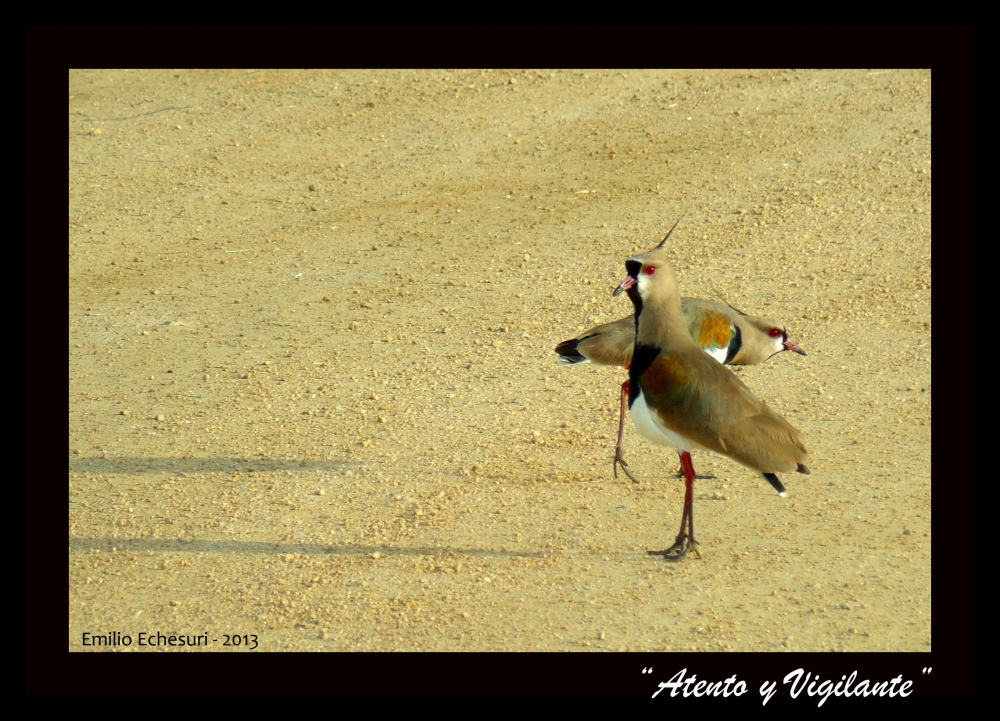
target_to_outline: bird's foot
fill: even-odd
[[[622,470],[629,479],[634,483],[639,484],[640,482],[636,477],[632,475],[628,469],[628,465],[623,456],[620,448],[616,448],[615,456],[613,464],[614,477],[617,479],[618,475],[617,471],[620,464]]]
[[[683,559],[691,550],[700,559],[700,553],[697,548],[698,544],[697,541],[689,537],[686,533],[682,533],[675,539],[675,543],[670,547],[662,551],[647,551],[647,555],[652,555],[663,556],[666,560],[673,561],[677,561]]]

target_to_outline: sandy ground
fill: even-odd
[[[224,635],[255,635],[259,650],[887,650],[930,651],[930,73],[921,71],[517,71],[362,72],[88,71],[70,75],[69,648],[82,651],[84,634],[138,634],[208,635],[208,650],[226,650]],[[610,298],[629,255],[653,245],[683,215],[669,247],[684,295],[723,298],[742,310],[778,319],[809,356],[786,353],[739,373],[753,391],[805,434],[813,475],[787,474],[785,500],[752,473],[725,458],[696,453],[695,468],[718,478],[696,482],[695,511],[702,556],[671,564],[644,552],[669,546],[679,524],[683,493],[675,454],[650,446],[629,426],[625,450],[641,486],[611,475],[621,369],[560,366],[552,347],[583,329],[630,313],[627,298]]]

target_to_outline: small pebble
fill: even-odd
[[[162,414],[158,414],[154,417],[156,421],[164,421],[166,417]]]

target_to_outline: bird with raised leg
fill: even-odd
[[[756,397],[736,375],[706,355],[688,331],[676,278],[668,260],[665,245],[677,223],[657,247],[626,260],[627,275],[614,292],[615,296],[625,291],[634,305],[636,333],[629,373],[628,406],[638,433],[653,443],[677,449],[685,478],[685,499],[680,530],[673,544],[665,550],[648,553],[679,561],[692,549],[700,558],[694,533],[693,512],[693,488],[695,474],[690,454],[693,450],[713,451],[728,457],[761,474],[782,497],[787,493],[776,473],[796,471],[807,474],[808,453],[798,431]]]
[[[682,297],[681,304],[687,326],[693,340],[709,355],[725,365],[757,365],[784,351],[790,351],[805,356],[806,352],[790,340],[786,328],[782,325],[761,317],[749,315],[722,301]],[[561,364],[570,365],[592,364],[619,366],[629,370],[635,339],[635,316],[631,315],[619,320],[594,327],[575,338],[560,343],[555,349]],[[629,394],[629,383],[626,379],[621,385],[618,436],[613,463],[613,476],[618,477],[618,466],[635,484],[640,482],[631,472],[625,459],[623,446],[626,408]],[[683,468],[676,475],[683,477]],[[698,478],[713,478],[709,475]]]

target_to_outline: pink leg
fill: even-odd
[[[623,439],[625,423],[625,417],[629,394],[630,387],[628,379],[621,385],[620,413],[618,437],[613,465],[614,476],[617,480],[617,474],[618,466],[621,465],[623,471],[635,484],[640,482],[628,471],[628,465],[623,456]]]
[[[676,561],[682,558],[692,549],[700,559],[700,554],[697,549],[697,542],[694,537],[693,522],[693,484],[696,476],[694,471],[690,453],[686,451],[679,451],[680,459],[685,478],[685,499],[680,530],[674,544],[664,551],[649,551],[649,555],[663,555],[667,560]]]

